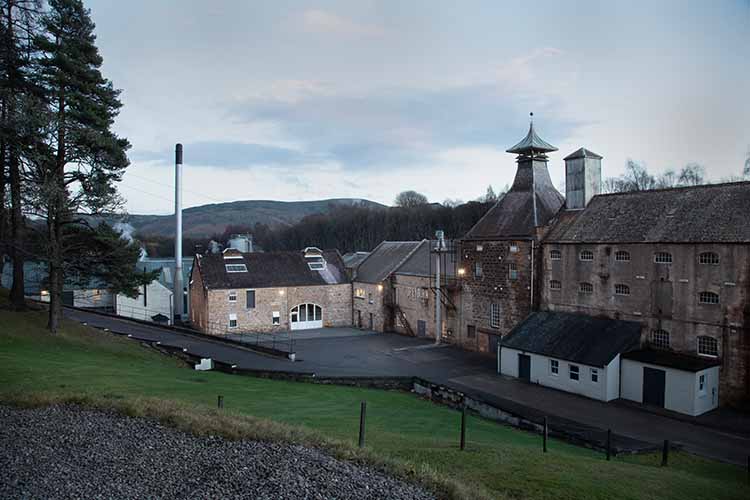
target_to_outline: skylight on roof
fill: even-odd
[[[226,272],[229,273],[234,273],[247,272],[247,268],[245,264],[225,264]]]

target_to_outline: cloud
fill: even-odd
[[[184,144],[184,163],[195,166],[209,166],[232,169],[258,165],[297,165],[322,161],[326,159],[293,149],[269,145],[225,142],[197,142]],[[132,161],[161,161],[169,164],[174,156],[172,149],[163,151],[135,151],[130,155]]]
[[[385,35],[385,31],[380,25],[360,23],[348,18],[339,15],[324,11],[315,9],[309,9],[302,13],[301,18],[302,25],[306,31],[313,33],[332,35],[340,35],[350,37],[379,37]]]

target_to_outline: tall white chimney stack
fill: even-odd
[[[175,247],[175,260],[174,287],[173,296],[175,320],[181,323],[184,314],[183,305],[184,296],[182,274],[182,176],[183,148],[182,144],[177,143],[175,153],[175,220],[176,224]]]

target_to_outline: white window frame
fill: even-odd
[[[569,379],[576,382],[580,382],[580,366],[578,365],[573,364],[569,364]],[[575,373],[575,379],[573,376]]]
[[[662,251],[654,253],[654,263],[661,264],[672,264],[673,262],[672,254],[668,252]]]
[[[231,313],[228,318],[228,328],[233,329],[231,328],[236,328],[238,327],[238,323],[237,314]],[[231,323],[234,322],[234,324]]]
[[[706,395],[706,376],[705,374],[701,374],[700,376],[699,374],[699,387],[698,391],[699,395]]]
[[[720,259],[718,253],[709,251],[707,252],[701,252],[699,255],[699,264],[704,265],[720,265]]]
[[[516,263],[509,263],[508,276],[509,280],[513,280],[514,281],[519,279],[519,272],[518,267]]]
[[[594,367],[590,368],[590,378],[592,383],[598,384],[599,382],[599,375],[598,368],[592,368]]]
[[[280,312],[278,311],[273,311],[272,314],[272,325],[280,325]]]
[[[243,264],[225,264],[225,269],[227,273],[239,273],[248,272],[246,264],[242,263]]]
[[[717,358],[719,354],[719,350],[718,339],[707,335],[702,335],[697,337],[696,341],[697,343],[697,351],[699,356],[711,357],[712,358]],[[711,352],[707,352],[705,348],[710,346],[715,348],[715,353]],[[704,348],[702,352],[702,344]],[[704,342],[701,342],[703,338]],[[711,351],[714,351],[712,348]]]
[[[550,359],[549,362],[549,367],[551,376],[559,377],[559,361],[554,359]]]
[[[557,291],[561,290],[562,286],[562,285],[561,281],[557,280],[550,280],[549,284],[550,290]]]
[[[579,294],[588,295],[592,295],[593,293],[593,284],[591,283],[586,282],[582,282],[580,283],[579,284],[579,291],[578,289]]]
[[[495,329],[499,329],[501,320],[500,313],[500,308],[499,304],[495,303],[491,303],[490,320],[490,327]]]
[[[615,295],[625,296],[629,296],[630,294],[630,287],[626,284],[620,283],[618,283],[614,285]]]
[[[615,261],[618,262],[630,262],[631,258],[630,257],[630,252],[625,250],[619,250],[615,252]]]
[[[670,349],[670,334],[668,331],[661,329],[653,329],[651,332],[651,345],[660,349]]]
[[[579,253],[579,260],[585,262],[590,262],[594,260],[594,255],[593,251],[586,249],[585,250],[581,250]]]
[[[519,252],[519,248],[517,243],[511,243],[509,247],[509,252],[512,253],[517,253]]]
[[[233,290],[232,290],[228,292],[228,302],[235,303],[236,303],[237,299],[237,292]]]
[[[720,297],[717,293],[709,291],[700,291],[699,294],[698,300],[700,304],[711,305],[716,305],[720,304]],[[715,301],[714,299],[715,296]],[[711,300],[706,300],[709,299]]]
[[[550,260],[561,260],[561,251],[558,249],[551,249],[550,252]]]

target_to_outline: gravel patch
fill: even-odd
[[[192,498],[311,499],[426,499],[435,497],[418,487],[390,477],[370,468],[336,459],[318,450],[296,445],[250,441],[228,441],[218,437],[198,437],[164,426],[153,420],[129,417],[67,405],[30,409],[21,409],[0,405],[0,498]]]

